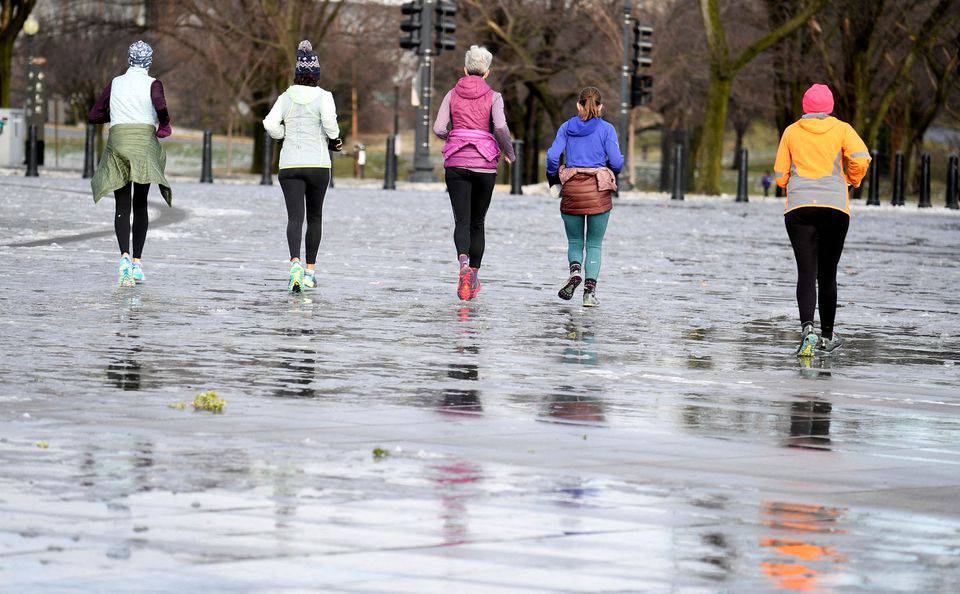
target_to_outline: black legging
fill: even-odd
[[[130,253],[131,217],[131,207],[133,211],[133,249],[132,256],[135,260],[141,258],[149,223],[147,200],[150,185],[134,183],[131,198],[131,182],[115,191],[116,207],[115,230],[121,254]]]
[[[468,253],[471,267],[480,268],[485,246],[484,220],[491,201],[492,194],[496,180],[496,173],[484,173],[472,171],[468,169],[454,167],[445,169],[445,179],[453,210],[455,222],[454,239],[458,255]]]
[[[791,211],[785,215],[785,224],[796,258],[798,273],[796,296],[798,304],[801,324],[813,324],[818,288],[821,334],[828,339],[832,338],[837,304],[837,270],[849,224],[849,215],[839,210],[823,207],[803,207]]]
[[[306,245],[306,264],[315,264],[322,236],[322,212],[325,193],[330,181],[330,170],[326,168],[294,168],[281,170],[278,177],[284,196],[288,217],[286,234],[291,259],[299,258],[303,225],[306,211],[307,228],[305,241]]]

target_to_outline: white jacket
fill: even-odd
[[[151,97],[151,86],[155,79],[149,76],[146,69],[131,66],[124,74],[116,77],[112,80],[110,94],[110,124],[149,124],[158,125],[157,115]]]
[[[331,160],[327,144],[329,139],[336,139],[341,135],[337,121],[335,103],[331,93],[320,88],[298,85],[292,85],[277,100],[263,122],[264,128],[271,137],[277,140],[284,139],[280,155],[280,169],[304,167],[331,167]]]

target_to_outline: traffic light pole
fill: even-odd
[[[623,51],[621,73],[621,83],[619,136],[621,151],[625,154],[629,152],[625,143],[629,142],[631,90],[630,84],[632,56],[631,51],[633,39],[633,0],[624,0],[623,4],[622,27],[622,39]],[[627,166],[619,177],[621,190],[632,190],[632,172]]]
[[[417,123],[415,131],[415,139],[414,170],[411,177],[412,182],[429,182],[434,181],[433,167],[430,156],[429,144],[430,132],[430,110],[432,95],[432,73],[433,61],[432,50],[428,49],[426,53],[420,53],[419,72],[419,105],[417,109]]]

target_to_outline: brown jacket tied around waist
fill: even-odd
[[[605,213],[612,209],[612,194],[617,188],[616,178],[613,172],[607,167],[594,168],[560,167],[559,175],[562,186],[560,210],[562,214],[577,215],[592,215]]]

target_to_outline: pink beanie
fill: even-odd
[[[827,85],[819,84],[813,84],[805,93],[803,97],[802,105],[804,113],[819,113],[830,114],[834,108],[834,98],[832,93]]]

